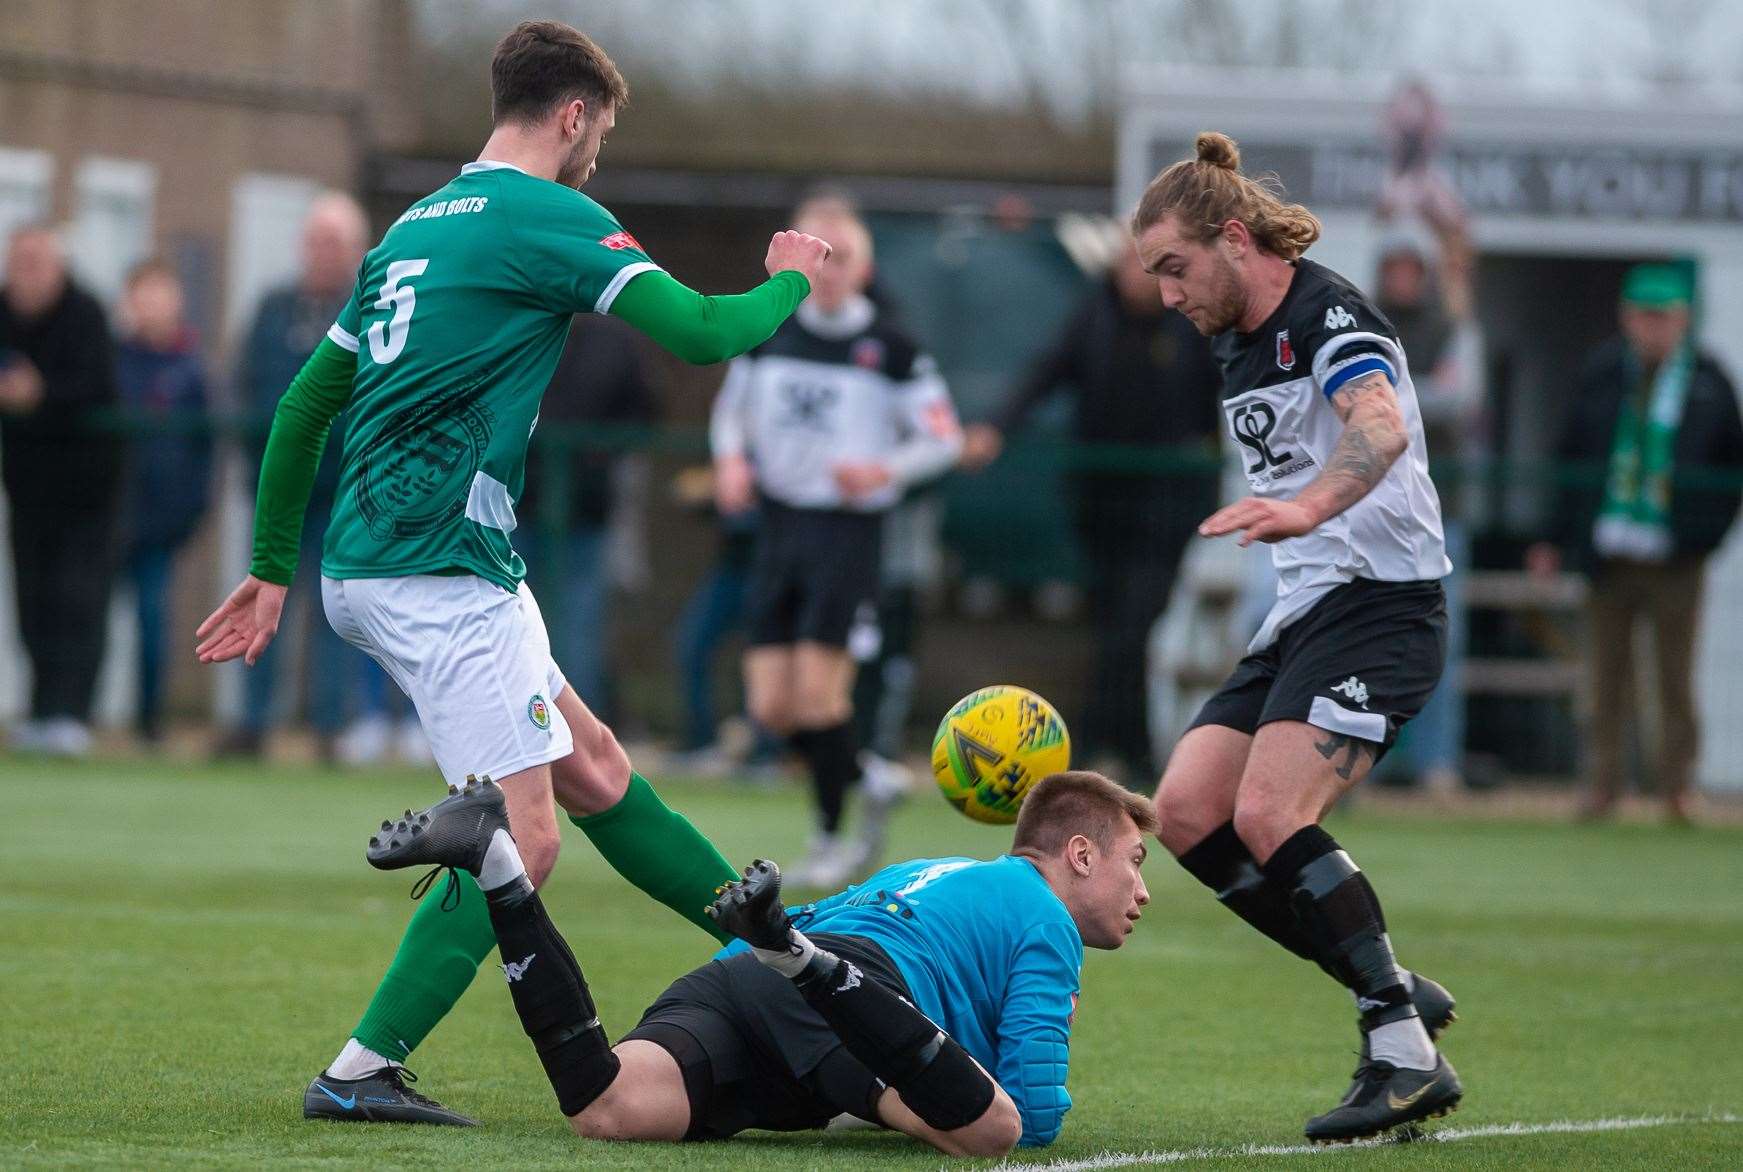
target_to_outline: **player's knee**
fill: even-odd
[[[851,697],[841,690],[830,686],[800,686],[792,701],[793,722],[800,728],[813,729],[831,728],[849,719],[852,714]]]
[[[560,847],[560,838],[553,828],[541,828],[515,835],[515,845],[530,881],[536,887],[542,887],[556,865]]]
[[[1243,794],[1236,804],[1233,821],[1236,833],[1251,854],[1260,861],[1268,859],[1278,846],[1301,826],[1301,818],[1292,812],[1278,807],[1276,803],[1263,796],[1251,797]]]
[[[626,1118],[621,1106],[608,1092],[580,1113],[570,1118],[571,1127],[581,1138],[604,1140],[637,1138],[628,1129],[633,1120]]]
[[[629,757],[610,728],[602,722],[597,722],[583,753],[578,754],[577,762],[582,783],[589,793],[611,804],[620,798],[627,784],[631,768]]]
[[[976,1158],[993,1158],[1005,1156],[1016,1147],[1022,1136],[1022,1119],[1017,1109],[1009,1096],[998,1094],[981,1118],[954,1136],[964,1148],[963,1155]]]
[[[851,716],[851,709],[845,702],[835,702],[822,698],[806,700],[797,705],[793,714],[793,724],[799,729],[829,729],[844,723]]]
[[[585,736],[577,735],[574,752],[553,764],[553,791],[558,804],[569,814],[583,816],[599,813],[617,804],[626,791],[631,770],[630,760],[608,727],[595,721],[595,729],[590,729]]]
[[[776,737],[790,735],[795,726],[794,714],[786,696],[763,695],[751,697],[747,703],[747,711],[753,721]]]
[[[613,1080],[600,1095],[581,1112],[568,1118],[572,1128],[582,1138],[606,1140],[674,1139],[672,1120],[661,1117],[658,1108],[635,1094],[630,1080],[620,1077]]]
[[[1201,841],[1221,823],[1210,809],[1204,793],[1182,777],[1171,774],[1164,776],[1154,798],[1159,840],[1172,854],[1179,856]]]

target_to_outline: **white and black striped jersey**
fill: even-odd
[[[1448,572],[1438,497],[1429,476],[1422,421],[1405,354],[1390,323],[1354,285],[1322,265],[1302,259],[1282,303],[1262,325],[1250,333],[1227,332],[1213,346],[1224,373],[1224,414],[1254,495],[1291,500],[1321,472],[1345,428],[1329,399],[1351,379],[1380,370],[1394,385],[1406,424],[1408,447],[1369,494],[1310,533],[1272,544],[1279,596],[1249,648],[1259,651],[1332,588],[1357,578],[1390,581],[1438,580]]]
[[[807,302],[766,342],[733,362],[711,412],[711,447],[716,458],[742,454],[753,461],[759,490],[770,498],[792,507],[880,512],[898,502],[906,488],[941,474],[954,464],[962,447],[961,429],[945,383],[931,358],[867,298],[857,297],[827,316]],[[893,481],[880,490],[848,500],[841,493],[833,472],[839,464],[876,461],[891,469]]]

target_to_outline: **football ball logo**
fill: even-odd
[[[931,748],[934,777],[947,800],[973,820],[998,824],[1013,823],[1025,794],[1042,778],[1069,768],[1070,744],[1066,725],[1050,703],[1032,691],[1013,685],[995,685],[970,694],[951,708],[940,723]]]

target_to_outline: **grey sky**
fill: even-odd
[[[1501,76],[1528,89],[1634,97],[1664,84],[1735,87],[1743,78],[1743,4],[1721,0],[1161,0],[546,0],[538,5],[506,0],[422,0],[419,15],[435,39],[486,40],[518,18],[553,15],[583,27],[636,73],[657,70],[663,87],[702,93],[719,87],[844,86],[878,92],[942,92],[997,106],[1038,101],[1066,120],[1112,108],[1119,69],[1141,63],[1286,64],[1389,77],[1406,73],[1447,81]]]

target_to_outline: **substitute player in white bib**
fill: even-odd
[[[809,297],[770,339],[733,363],[714,405],[710,427],[719,509],[727,516],[758,505],[760,518],[746,601],[749,641],[744,663],[748,708],[760,725],[787,738],[811,773],[818,817],[817,833],[792,878],[799,887],[833,889],[864,871],[881,842],[882,817],[901,789],[868,770],[860,842],[851,845],[840,832],[846,791],[862,776],[851,702],[856,667],[849,638],[874,616],[884,518],[908,490],[946,472],[961,452],[962,434],[947,388],[932,358],[865,293],[873,271],[872,237],[863,221],[848,208],[823,203],[801,210],[796,226],[809,234],[826,233],[834,248]]]
[[[1408,361],[1391,326],[1352,284],[1301,255],[1320,234],[1312,214],[1241,174],[1235,144],[1222,134],[1198,135],[1196,157],[1167,167],[1148,187],[1133,220],[1140,257],[1159,282],[1163,299],[1211,337],[1224,372],[1223,405],[1230,436],[1239,443],[1252,495],[1207,518],[1199,533],[1270,543],[1279,577],[1279,598],[1229,681],[1206,704],[1171,756],[1156,797],[1162,843],[1230,909],[1287,949],[1318,964],[1353,993],[1360,1013],[1364,1059],[1344,1100],[1306,1125],[1308,1138],[1340,1143],[1451,1110],[1463,1092],[1458,1077],[1431,1040],[1453,1017],[1453,999],[1441,987],[1398,966],[1372,884],[1318,822],[1343,792],[1360,782],[1434,690],[1445,658],[1445,604],[1439,579],[1449,570]]]

